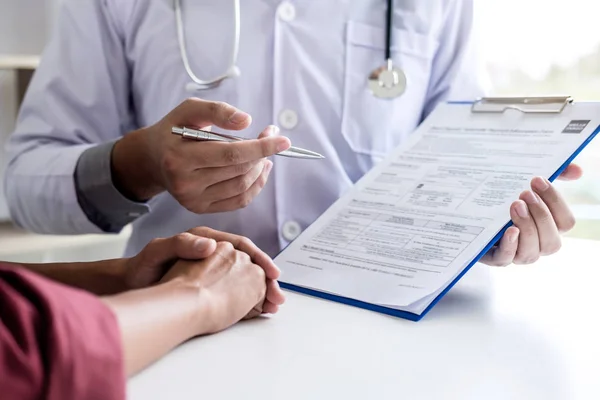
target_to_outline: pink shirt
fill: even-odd
[[[76,399],[80,400],[95,399],[102,400],[125,399],[125,377],[120,334],[115,316],[98,298],[86,292],[62,285],[25,270],[0,263],[0,397],[4,400],[17,400],[38,399],[59,400]]]

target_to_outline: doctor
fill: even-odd
[[[64,1],[54,33],[23,103],[15,133],[9,142],[10,162],[5,180],[11,214],[18,223],[34,231],[60,233],[117,232],[130,222],[134,228],[126,253],[132,256],[154,237],[169,236],[202,225],[248,237],[271,256],[279,252],[391,149],[403,141],[440,101],[480,97],[471,45],[472,0],[421,1],[411,0],[320,1],[312,0],[162,0],[148,1],[122,0]],[[515,224],[483,261],[489,264],[529,263],[560,248],[560,232],[571,229],[575,221],[564,201],[548,182],[538,178],[510,209]],[[173,125],[217,126],[252,138],[266,126],[259,139],[237,144],[186,142],[169,133]],[[326,159],[317,161],[268,156],[289,147],[291,143],[324,154]],[[582,171],[572,165],[562,177],[578,178]],[[271,124],[281,127],[281,136],[276,134]]]

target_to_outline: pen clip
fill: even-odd
[[[194,140],[207,141],[211,140],[216,141],[220,140],[220,138],[224,141],[239,140],[243,140],[240,138],[229,137],[229,135],[220,134],[213,132],[203,130],[199,129],[193,129],[185,127],[173,127],[171,131],[172,134],[180,135],[184,139],[190,139]]]

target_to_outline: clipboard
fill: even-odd
[[[514,224],[510,220],[489,242],[479,254],[465,267],[459,273],[431,302],[420,314],[410,312],[354,299],[281,281],[280,284],[282,288],[311,296],[352,306],[416,322],[421,320],[454,286],[502,237],[507,229]],[[572,96],[542,96],[540,97],[485,97],[479,98],[472,102],[448,102],[447,104],[471,105],[471,113],[478,114],[503,114],[511,110],[524,114],[561,114],[568,105],[574,102]],[[589,136],[548,179],[552,183],[581,152],[600,132],[600,124]]]

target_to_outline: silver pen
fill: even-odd
[[[219,133],[182,127],[172,127],[172,134],[180,135],[184,139],[190,139],[200,141],[216,141],[233,142],[247,140],[247,139],[235,136]],[[318,153],[308,150],[292,146],[290,148],[284,151],[275,154],[277,155],[296,158],[309,159],[322,159],[326,157]]]

